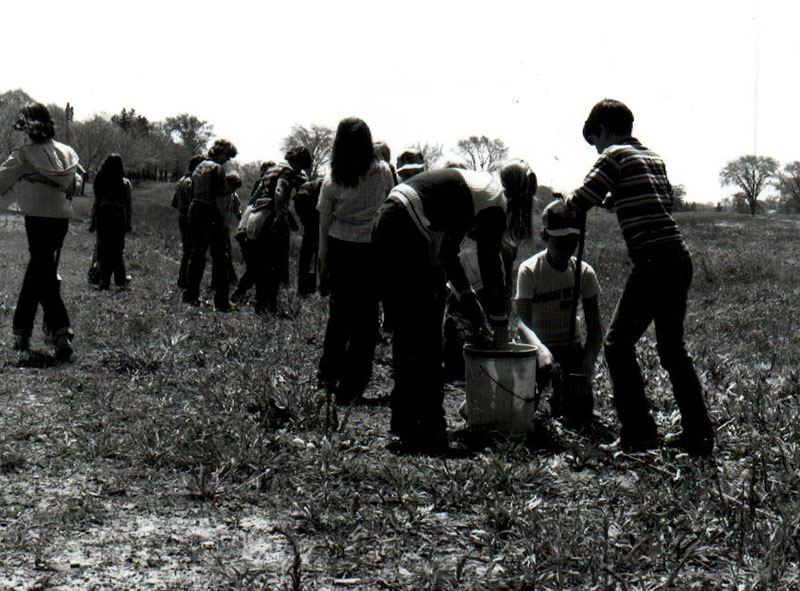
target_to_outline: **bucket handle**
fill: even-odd
[[[504,390],[512,396],[523,402],[527,403],[532,402],[538,402],[538,397],[534,396],[534,399],[528,399],[520,396],[500,382],[486,370],[485,366],[479,365],[481,372],[499,387]]]

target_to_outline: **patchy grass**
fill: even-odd
[[[11,317],[27,252],[20,217],[0,216],[0,311],[6,322],[0,355],[0,525],[0,588],[17,589],[514,589],[704,589],[780,590],[800,588],[800,469],[798,320],[794,310],[800,288],[800,246],[796,218],[683,213],[678,219],[696,259],[686,332],[718,431],[719,450],[713,460],[696,461],[666,449],[634,456],[612,455],[603,448],[604,437],[583,438],[551,424],[557,445],[544,452],[510,440],[451,459],[394,456],[388,450],[389,347],[379,346],[369,405],[331,410],[313,380],[327,317],[325,299],[298,300],[290,288],[280,296],[289,318],[259,317],[247,305],[228,314],[182,305],[175,284],[179,251],[175,214],[169,207],[170,186],[149,184],[135,190],[134,233],[127,238],[125,257],[135,281],[129,289],[95,292],[85,282],[94,237],[86,231],[90,200],[80,198],[61,259],[62,288],[77,336],[73,364],[54,364],[41,333],[34,334],[33,355],[11,352]],[[591,213],[586,256],[599,273],[604,317],[607,322],[627,271],[623,246],[612,215]],[[640,345],[654,412],[662,434],[677,429],[678,418],[665,372],[659,366],[652,333]],[[604,369],[596,377],[599,415],[605,426],[616,426]],[[446,399],[450,430],[464,427],[455,410],[464,392],[450,387]]]

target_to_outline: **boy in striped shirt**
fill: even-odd
[[[673,198],[664,163],[659,156],[632,137],[633,115],[627,106],[616,100],[604,99],[593,107],[584,125],[583,135],[587,142],[595,147],[600,156],[580,187],[567,201],[570,207],[584,212],[597,204],[614,208],[633,266],[605,337],[604,352],[614,390],[614,400],[621,426],[621,445],[625,451],[640,451],[657,446],[657,429],[649,410],[640,368],[635,356],[635,346],[651,322],[655,322],[657,349],[662,364],[669,374],[675,398],[681,413],[682,431],[677,443],[691,455],[706,456],[712,453],[714,442],[713,428],[705,406],[702,389],[684,341],[683,325],[693,269],[691,257],[671,212]]]

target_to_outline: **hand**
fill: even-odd
[[[495,326],[494,329],[492,339],[492,349],[507,349],[510,338],[509,340],[509,332],[507,324],[504,324],[499,326]]]
[[[550,350],[546,346],[542,345],[537,350],[537,354],[538,368],[542,369],[546,367],[552,367],[554,364],[554,358]]]

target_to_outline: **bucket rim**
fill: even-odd
[[[535,345],[522,343],[509,343],[505,349],[488,349],[480,348],[466,343],[463,348],[465,356],[476,358],[525,358],[535,356],[538,348]]]

